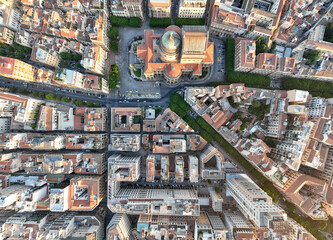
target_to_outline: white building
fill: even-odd
[[[140,175],[140,161],[141,157],[139,156],[125,156],[118,154],[119,155],[113,154],[108,160],[108,167],[109,181],[137,181]]]
[[[206,7],[207,0],[180,0],[179,5],[178,17],[181,18],[204,18]]]
[[[9,117],[0,117],[0,133],[4,133],[9,131],[11,126],[11,118]]]
[[[200,154],[201,168],[201,177],[205,179],[222,179],[225,177],[224,166],[224,158],[221,152],[220,152],[215,148],[211,145],[210,145]]]
[[[151,18],[170,18],[171,16],[171,0],[148,0],[148,4],[149,16]]]
[[[111,220],[107,227],[107,233],[106,239],[109,240],[119,239],[120,240],[125,240],[130,239],[131,225],[130,221],[127,215],[128,214],[122,214],[118,213],[114,215]]]
[[[63,185],[54,187],[50,189],[49,195],[50,201],[50,211],[55,212],[63,212],[68,210],[69,208],[69,203],[70,187],[68,183],[67,185]]]
[[[198,182],[198,170],[199,172],[198,163],[198,158],[194,156],[190,155],[189,158],[189,177],[191,182]]]
[[[228,193],[233,197],[240,209],[245,216],[249,218],[255,223],[257,227],[269,227],[270,221],[279,219],[283,220],[287,220],[287,215],[278,207],[272,203],[272,199],[260,188],[245,174],[239,175],[232,175],[228,176],[226,181],[227,189]]]
[[[111,11],[114,16],[125,17],[138,17],[142,19],[144,19],[144,6],[145,8],[144,2],[146,1],[140,0],[112,0],[111,3]]]

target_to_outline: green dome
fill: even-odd
[[[161,47],[167,52],[175,52],[179,49],[181,42],[181,38],[178,33],[172,30],[164,33],[161,39]]]

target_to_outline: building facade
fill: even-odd
[[[116,0],[111,2],[111,11],[114,16],[127,17],[138,17],[142,19],[144,19],[144,15],[145,13],[144,9],[145,7],[144,0]]]
[[[181,18],[205,18],[207,0],[181,0],[179,3],[178,17]]]

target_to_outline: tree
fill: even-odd
[[[123,17],[111,16],[110,19],[111,25],[114,26],[127,26],[128,24],[128,20],[129,22],[128,18]]]
[[[39,97],[39,92],[35,91],[33,93],[34,98],[35,97]]]
[[[310,92],[312,96],[318,96],[328,98],[333,98],[333,83],[331,82],[322,81],[306,79],[291,78],[287,78],[283,80],[282,85],[282,89],[287,90],[297,89],[302,90],[308,91]]]
[[[60,65],[63,67],[65,67],[69,65],[67,61],[61,61]]]
[[[253,101],[252,106],[254,108],[259,108],[261,105],[260,101]]]
[[[56,98],[56,101],[61,101],[62,99],[62,97],[60,96],[56,96],[55,100]]]
[[[65,60],[71,60],[72,58],[72,54],[71,54],[67,52],[61,52],[60,55],[61,58]]]
[[[226,69],[227,73],[235,71],[234,70],[234,62],[235,44],[235,39],[228,38],[226,41]]]
[[[55,98],[54,94],[50,93],[51,94],[47,94],[46,97],[48,100],[54,100]]]
[[[118,76],[119,71],[118,66],[116,64],[112,64],[114,65],[111,65],[109,76],[109,89],[116,89],[119,82],[119,74]]]
[[[67,102],[70,102],[70,99],[67,97],[63,97],[62,96],[61,101],[69,103]]]
[[[76,100],[75,103],[77,106],[83,106],[86,104],[81,100]]]
[[[116,51],[117,53],[118,49],[118,42],[116,41],[111,41],[110,44],[110,48],[112,51]]]
[[[169,27],[167,26],[171,25],[171,18],[151,18],[150,21],[150,27]]]
[[[129,19],[128,26],[133,27],[141,27],[141,19],[137,17],[132,17],[130,18]]]
[[[75,66],[79,68],[82,68],[82,65],[80,63],[76,63]]]
[[[18,90],[14,87],[11,87],[9,90],[11,91],[9,92],[16,93],[17,91]]]
[[[38,95],[38,97],[44,99],[45,98],[45,94],[41,92],[39,92]]]
[[[314,65],[322,55],[321,51],[315,50],[313,51],[312,51],[306,54],[304,54],[304,58],[308,59],[307,60],[306,64],[309,65]]]
[[[25,95],[29,93],[29,91],[25,89],[19,89],[17,92],[20,94],[24,94]]]
[[[109,37],[113,39],[117,39],[119,35],[119,31],[118,28],[114,27],[110,27],[109,36]]]
[[[95,106],[93,102],[89,101],[87,103],[88,108],[89,107],[94,107]]]
[[[256,40],[256,55],[261,54],[259,53],[264,53],[266,50],[267,46],[266,39],[259,36],[258,36]]]
[[[133,17],[129,18],[123,17],[111,16],[110,18],[110,22],[112,26],[124,26],[137,27],[141,27],[141,19],[137,17]]]
[[[271,45],[271,47],[269,51],[269,53],[274,53],[277,51],[275,51],[277,43],[275,42],[277,41],[273,41]]]
[[[82,59],[82,55],[78,54],[75,54],[73,57],[74,60],[79,61]]]
[[[33,123],[30,125],[32,129],[35,129],[37,126],[37,124],[35,123]]]

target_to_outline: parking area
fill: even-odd
[[[217,59],[217,65],[218,69],[216,70],[219,72],[223,72],[224,74],[225,70],[225,45],[223,41],[222,43],[217,46],[217,56],[216,61]]]
[[[214,35],[210,35],[210,41],[214,42],[214,63],[211,69],[212,73],[208,82],[211,82],[224,81],[225,77],[225,41],[223,38],[215,37]]]
[[[134,53],[129,53],[128,47],[133,41],[135,37],[142,36],[143,38],[144,30],[148,26],[144,25],[140,28],[131,28],[131,32],[126,28],[119,28],[119,33],[121,41],[119,43],[119,52],[116,57],[116,63],[119,68],[119,75],[120,83],[119,81],[120,88],[118,92],[118,96],[126,99],[141,98],[160,98],[160,87],[157,83],[153,82],[138,81],[133,79],[129,72],[129,60],[131,57],[134,61],[135,59]]]

